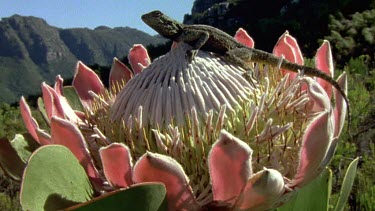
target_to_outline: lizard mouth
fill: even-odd
[[[166,17],[162,12],[158,11],[153,11],[142,15],[141,18],[145,23],[152,26],[153,25],[155,25],[155,22],[160,22],[157,24],[163,24],[161,17],[164,16]]]
[[[182,27],[180,23],[176,21],[159,11],[152,11],[141,16],[142,21],[148,25],[164,37],[170,39],[174,40],[176,38],[180,35]]]

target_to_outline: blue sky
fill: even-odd
[[[88,27],[92,29],[98,26],[103,25],[110,27],[128,26],[133,28],[137,28],[150,34],[157,34],[141,21],[140,16],[145,13],[157,9],[162,11],[175,19],[182,21],[184,13],[190,13],[194,0],[121,0],[111,0],[107,1],[101,0],[18,0],[0,0],[0,17],[8,17],[14,14],[26,16],[33,16],[42,18],[46,20],[48,24],[62,28]]]

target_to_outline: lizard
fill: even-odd
[[[146,24],[152,28],[162,36],[173,41],[186,43],[192,46],[193,51],[196,50],[202,50],[214,53],[223,56],[228,60],[237,63],[244,67],[246,62],[249,60],[256,63],[263,63],[276,66],[295,72],[301,72],[306,75],[320,78],[331,84],[343,97],[347,106],[348,118],[348,132],[350,133],[351,116],[349,100],[337,81],[323,71],[313,68],[296,64],[276,56],[270,53],[257,49],[248,47],[237,41],[231,36],[225,32],[212,26],[195,24],[191,25],[187,25],[179,22],[169,17],[160,11],[156,10],[142,15],[141,18]],[[191,55],[194,56],[194,51]]]

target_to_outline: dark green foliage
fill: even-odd
[[[374,199],[375,195],[373,175],[375,174],[374,160],[375,120],[375,77],[374,73],[375,69],[370,67],[370,65],[367,61],[365,55],[349,60],[343,70],[349,74],[348,81],[349,92],[348,96],[350,100],[352,108],[352,137],[348,137],[348,135],[345,131],[341,134],[339,143],[334,158],[331,163],[331,167],[334,171],[333,184],[333,188],[332,192],[335,193],[330,202],[332,206],[336,203],[340,186],[344,177],[345,169],[355,156],[363,156],[358,166],[358,174],[355,181],[354,186],[345,210],[373,210],[375,206]]]
[[[223,2],[225,2],[225,0],[208,0],[210,1],[204,0],[195,0],[193,5],[192,12],[193,13],[201,13],[203,12],[212,6],[212,4],[217,4]]]
[[[329,25],[330,35],[324,38],[331,42],[335,52],[337,52],[336,56],[336,60],[342,62],[361,55],[366,55],[371,67],[375,67],[375,62],[374,58],[375,54],[375,9],[371,10],[367,10],[360,13],[358,12],[350,16],[350,18],[345,18],[341,13],[335,17],[336,16],[330,16],[330,21]]]
[[[369,154],[364,156],[360,164],[360,168],[361,167],[357,173],[358,180],[356,181],[355,186],[353,190],[353,195],[351,199],[353,203],[355,210],[375,210],[375,201],[374,203],[375,195],[375,183],[374,179],[375,171],[375,159],[374,161],[375,153],[375,146],[373,142]],[[374,138],[375,130],[372,130],[372,135]]]
[[[1,75],[0,80],[0,92],[1,90],[0,98],[0,102],[14,103],[14,102],[18,101],[21,95],[33,95],[38,94],[40,89],[40,85],[43,80],[40,71],[41,71],[32,61],[28,60],[18,60],[15,58],[4,57],[0,57],[0,71]]]
[[[374,187],[375,183],[373,177],[375,173],[374,163],[374,144],[372,144],[371,154],[361,157],[358,167],[356,178],[352,189],[351,194],[347,203],[344,210],[374,210],[375,206],[375,200],[374,202],[375,195],[375,191]],[[333,162],[330,166],[335,170],[334,175],[335,175],[334,179],[333,188],[332,192],[334,193],[331,198],[330,203],[332,208],[336,203],[339,196],[339,189],[344,177],[345,169],[349,164],[352,160],[352,158],[357,153],[352,151],[358,149],[353,145],[342,143],[340,147],[340,144],[336,153],[335,159],[339,163]],[[344,153],[344,155],[340,157],[339,153]],[[341,159],[337,159],[338,156]]]
[[[2,103],[0,106],[0,137],[6,137],[10,140],[12,140],[13,139],[15,134],[19,134],[25,132],[26,129],[23,124],[19,109],[16,107],[12,107],[8,104]]]
[[[6,188],[11,188],[12,190],[12,191],[10,191],[15,193],[15,196],[11,196],[9,190],[4,191],[0,191],[0,210],[5,211],[20,211],[22,210],[19,202],[18,195],[18,191],[13,191],[13,185],[12,187],[7,186],[9,187]],[[0,175],[1,179],[1,183],[6,183],[10,184],[10,179],[2,175]]]
[[[0,138],[2,137],[6,137],[10,140],[14,139],[15,134],[21,134],[27,131],[24,125],[23,120],[21,116],[20,111],[18,106],[11,106],[8,104],[4,103],[0,103]],[[46,129],[47,127],[45,122],[43,118],[38,110],[32,107],[31,108],[33,117],[34,117],[39,124],[40,128]]]
[[[213,5],[210,9],[203,12],[185,16],[185,23],[198,23],[216,26],[233,35],[239,27],[245,28],[254,39],[257,48],[271,51],[279,36],[280,36],[288,29],[292,35],[297,38],[303,53],[310,57],[314,54],[318,46],[317,40],[322,38],[329,33],[328,24],[330,14],[342,13],[346,16],[358,11],[363,11],[369,8],[373,0],[364,0],[360,1],[352,0],[294,0],[281,0],[277,1],[269,0],[258,1],[254,0],[230,0],[228,6],[217,6]]]

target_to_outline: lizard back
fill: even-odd
[[[201,48],[202,50],[217,53],[223,55],[228,51],[237,48],[245,47],[244,45],[236,41],[233,37],[219,29],[206,25],[184,25],[183,27],[184,31],[186,29],[190,31],[204,31],[208,33],[209,37],[207,41]]]

